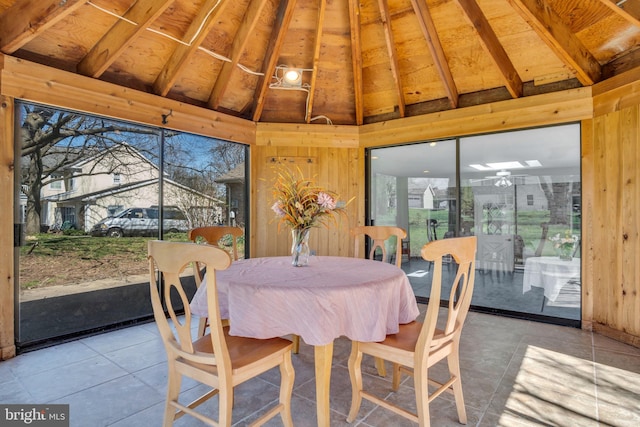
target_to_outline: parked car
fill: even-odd
[[[92,236],[105,236],[112,237],[135,236],[157,236],[159,232],[158,213],[158,208],[154,207],[140,208],[136,207],[123,210],[113,216],[103,219],[93,226],[91,233]],[[165,208],[164,213],[164,232],[186,232],[189,228],[188,222],[183,212],[176,208]]]

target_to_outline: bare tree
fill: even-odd
[[[91,157],[97,160],[95,164],[110,165],[104,173],[127,168],[121,159],[111,148],[120,145],[124,149],[141,151],[139,147],[157,145],[157,132],[152,129],[122,124],[101,118],[28,104],[22,104],[20,136],[22,162],[21,167],[22,189],[27,198],[26,211],[26,226],[28,234],[38,233],[40,226],[40,217],[42,213],[41,194],[43,188],[52,182],[79,176],[77,170],[73,170],[73,165],[82,160]],[[145,144],[138,144],[135,150],[131,143],[139,139]],[[85,175],[94,173],[89,170]],[[144,154],[152,158],[151,153]]]
[[[244,145],[215,139],[186,134],[180,134],[170,140],[165,146],[164,160],[165,172],[172,180],[185,186],[192,190],[191,195],[183,194],[179,197],[181,208],[188,217],[193,226],[201,226],[219,223],[224,217],[222,209],[227,199],[226,186],[216,181],[245,162],[246,149]],[[205,200],[201,195],[206,195],[209,199]],[[226,206],[225,211],[230,207]]]

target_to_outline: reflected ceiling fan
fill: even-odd
[[[490,180],[495,180],[494,184],[496,187],[505,188],[511,187],[513,185],[512,178],[519,177],[523,177],[528,175],[512,175],[510,171],[506,170],[501,170],[496,172],[495,176],[488,176],[483,179],[471,180],[471,182],[480,182]]]

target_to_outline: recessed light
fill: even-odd
[[[479,164],[470,164],[469,166],[477,170],[482,171],[486,171],[494,169],[490,167],[489,167]]]
[[[285,84],[292,86],[300,86],[302,83],[302,70],[295,68],[285,69],[283,79]]]
[[[517,161],[506,161],[508,162],[487,163],[487,165],[494,169],[500,170],[501,169],[515,169],[524,168],[524,165]]]

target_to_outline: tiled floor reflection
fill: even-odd
[[[578,322],[580,320],[581,298],[580,276],[568,279],[555,300],[545,299],[543,287],[532,286],[530,290],[523,290],[523,281],[524,269],[519,267],[510,272],[499,272],[477,268],[472,303],[475,307],[501,310],[522,313],[522,317],[541,316],[552,318],[565,319]],[[430,263],[415,257],[409,260],[403,259],[402,268],[408,276],[416,296],[428,298],[431,287],[432,273]],[[449,289],[445,286],[452,281],[456,271],[453,265],[445,264],[443,268],[443,292]]]
[[[599,335],[572,328],[537,323],[470,312],[463,334],[461,360],[468,426],[640,426],[640,349],[625,345]],[[166,377],[165,353],[155,325],[151,323],[91,337],[22,355],[0,363],[0,403],[70,403],[71,425],[77,427],[117,426],[144,427],[161,425]],[[296,374],[293,402],[293,418],[296,426],[312,426],[316,425],[313,348],[302,344],[301,353],[293,357]],[[235,396],[234,426],[248,425],[255,417],[255,413],[276,400],[279,373],[275,370],[237,388]],[[340,338],[335,345],[331,389],[332,426],[345,426],[351,395],[347,366],[350,342]],[[409,409],[414,407],[412,380],[407,377],[398,393],[391,392],[389,378],[376,377],[372,361],[366,359],[362,366],[368,366],[365,385],[376,390],[391,401],[402,401]],[[353,426],[401,427],[413,424],[365,401]],[[452,397],[445,395],[431,403],[431,426],[459,426]],[[183,384],[184,396],[192,397],[202,390],[196,383],[186,380]],[[201,426],[200,421],[185,417],[176,422],[175,426]],[[442,372],[443,366],[437,366],[430,372],[436,379]],[[205,410],[218,412],[214,401],[205,405]],[[280,418],[274,418],[267,426],[281,426]]]

